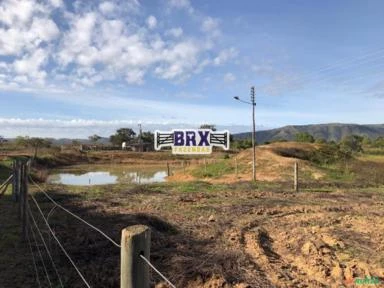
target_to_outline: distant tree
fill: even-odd
[[[314,137],[310,134],[306,132],[300,132],[295,135],[295,140],[296,142],[313,143],[315,141]]]
[[[233,143],[233,148],[238,149],[247,149],[252,147],[252,139],[244,139],[240,140],[235,140]]]
[[[326,142],[326,140],[322,138],[317,138],[316,140],[315,138],[315,143],[320,144],[325,144]]]
[[[2,145],[2,144],[7,142],[7,141],[4,137],[0,135],[0,145]]]
[[[364,135],[362,142],[363,145],[366,146],[370,146],[372,145],[372,141],[369,137],[365,136]]]
[[[350,153],[362,152],[363,150],[362,146],[363,138],[362,136],[355,135],[351,135],[343,138],[340,143],[340,149],[345,152]]]
[[[124,142],[129,142],[133,139],[136,134],[131,128],[121,128],[117,130],[115,134],[110,136],[110,142],[115,145],[120,145]]]
[[[34,158],[36,158],[37,157],[38,149],[42,148],[46,148],[51,147],[52,143],[52,142],[48,140],[43,138],[33,137],[34,138],[30,138],[28,145],[34,149]]]
[[[209,129],[213,131],[216,131],[217,130],[215,125],[213,124],[203,124],[201,125],[200,125],[199,129]]]
[[[96,134],[92,135],[87,138],[92,142],[95,143],[102,138],[102,137]]]
[[[149,143],[153,144],[154,142],[154,134],[152,132],[148,131],[147,132],[143,132],[141,137],[144,144],[145,143]]]
[[[50,147],[52,143],[47,139],[37,137],[33,137],[31,138],[27,136],[25,137],[21,136],[17,136],[15,142],[17,146],[25,147],[29,147],[34,149],[34,156],[32,157],[36,158],[38,153],[38,149],[42,148],[46,148]]]
[[[373,141],[373,146],[380,148],[384,148],[384,137],[382,136],[380,136]]]

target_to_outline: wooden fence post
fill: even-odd
[[[28,230],[27,231],[28,221],[28,182],[29,166],[27,163],[23,163],[24,168],[23,171],[23,188],[22,195],[23,201],[22,206],[23,204],[22,211],[22,238],[24,242],[27,238],[27,234]]]
[[[21,161],[19,160],[16,162],[17,166],[17,176],[18,174],[17,183],[17,190],[16,192],[17,196],[17,200],[20,201],[21,193],[22,189],[21,184],[22,186],[22,176],[21,171],[22,173]]]
[[[12,200],[15,202],[17,202],[17,186],[16,188],[17,182],[17,171],[16,160],[14,160],[12,164],[12,171],[13,175],[12,184]]]
[[[237,157],[235,157],[235,171],[237,177],[238,175],[238,166]]]
[[[25,167],[24,163],[20,162],[19,161],[18,172],[19,177],[18,186],[17,184],[18,188],[19,208],[19,219],[22,220],[23,215],[23,211],[24,203],[23,205],[24,197],[24,192],[23,192],[25,187],[24,182],[24,171]]]
[[[122,230],[121,241],[121,277],[120,288],[149,288],[149,267],[140,256],[141,254],[148,260],[150,256],[150,241],[151,236],[149,227],[142,225],[133,225]]]
[[[294,165],[294,191],[297,192],[298,192],[299,187],[298,186],[298,162],[295,162]]]
[[[171,174],[170,170],[170,166],[168,162],[167,163],[167,176],[171,176],[171,175],[170,172]]]

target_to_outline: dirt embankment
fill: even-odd
[[[256,178],[261,181],[290,181],[293,176],[293,166],[296,161],[299,165],[301,176],[312,180],[317,180],[321,179],[325,176],[324,172],[317,168],[308,161],[304,160],[306,155],[317,149],[317,145],[305,143],[285,142],[287,143],[275,143],[267,145],[256,146]],[[218,177],[205,177],[204,180],[213,183],[234,183],[240,181],[251,181],[252,177],[253,153],[252,149],[247,149],[236,154],[231,155],[229,159],[221,160],[223,165],[227,165],[231,167],[228,172],[223,174]],[[172,176],[167,178],[170,181],[184,181],[199,180],[191,175],[195,169],[204,170],[207,163],[208,167],[212,162],[208,159],[206,162],[202,161],[198,162],[187,168],[186,173],[182,170],[176,171]]]

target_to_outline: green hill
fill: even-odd
[[[380,136],[384,136],[384,124],[370,124],[366,125],[334,123],[330,124],[302,125],[291,125],[279,128],[269,130],[259,131],[256,132],[256,141],[261,144],[269,141],[284,140],[294,140],[297,133],[302,132],[306,132],[312,135],[316,139],[323,139],[327,141],[339,141],[344,137],[352,134],[357,135],[366,136],[372,139],[374,139]],[[234,139],[242,139],[251,138],[251,132],[233,134]]]

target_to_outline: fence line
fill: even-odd
[[[41,232],[37,224],[32,212],[28,206],[28,211],[33,223],[36,228],[44,246],[50,259],[52,263],[52,265],[54,269],[58,279],[59,279],[60,285],[62,288],[63,286],[63,284],[60,276],[57,269],[56,264],[55,264],[52,256],[47,245]]]
[[[121,248],[121,246],[110,237],[107,235],[101,230],[88,222],[59,204],[48,195],[31,177],[29,177],[31,181],[47,198],[54,204],[61,209],[80,221],[87,225],[93,229],[98,232],[107,239],[118,248]]]
[[[38,271],[35,258],[32,247],[29,235],[27,232],[27,240],[30,250],[31,253],[34,266],[36,277],[37,282],[40,288],[41,288],[41,284],[39,278]]]
[[[70,256],[63,246],[60,241],[55,234],[47,221],[45,217],[34,196],[31,194],[30,196],[42,217],[47,227],[51,234],[58,244],[61,249],[65,255],[77,272],[80,277],[83,281],[85,285],[89,288],[91,288],[91,287],[79,269],[71,258]]]
[[[37,247],[38,255],[39,253],[41,263],[42,263],[45,274],[50,287],[52,287],[52,285],[47,268],[46,267],[44,259],[37,241],[35,233],[30,225],[30,229],[32,237],[35,243],[36,249]]]
[[[63,288],[63,283],[53,257],[42,232],[29,204],[32,201],[38,212],[48,230],[50,238],[52,236],[87,288],[92,288],[60,241],[49,224],[48,219],[57,207],[64,211],[96,231],[115,246],[123,250],[123,241],[120,245],[100,229],[91,224],[79,216],[70,211],[58,203],[39,185],[28,175],[29,170],[27,167],[28,163],[17,162],[21,165],[14,165],[14,172],[0,187],[9,184],[13,177],[20,183],[16,183],[13,192],[14,197],[20,194],[20,210],[23,222],[23,234],[28,243],[31,254],[37,282],[39,288],[47,284],[52,288],[55,284],[51,281],[56,278],[48,274],[53,271],[45,263],[47,260],[40,247],[42,242],[46,253],[49,258],[53,268],[60,283],[60,287]],[[142,271],[147,271],[142,275],[148,282],[149,276],[148,267],[152,268],[171,288],[176,288],[150,261],[149,249],[150,241],[150,234],[149,234],[145,241],[148,248],[146,254],[133,253],[134,251],[128,252],[127,257],[139,257],[140,261],[135,263],[139,266],[144,265],[149,265]],[[45,215],[33,194],[28,194],[28,180],[48,199],[54,204],[45,217]],[[140,275],[135,275],[135,269],[127,271],[128,266],[123,265],[121,271],[126,275],[135,276],[140,278]],[[43,271],[46,277],[46,281],[40,276]],[[33,249],[31,239],[31,234],[33,238],[35,249]],[[38,269],[39,261],[44,269]],[[146,287],[139,284],[133,288]],[[40,261],[36,257],[35,253],[39,253]],[[145,226],[147,230],[150,233],[150,228]],[[35,229],[39,235],[37,238]],[[143,260],[143,264],[138,263]],[[37,240],[40,236],[41,241]],[[13,200],[17,201],[18,197]]]
[[[141,259],[143,259],[148,265],[149,266],[164,280],[165,280],[170,287],[175,288],[177,287],[173,285],[159,270],[152,264],[151,263],[149,260],[144,257],[144,255],[140,255]]]

